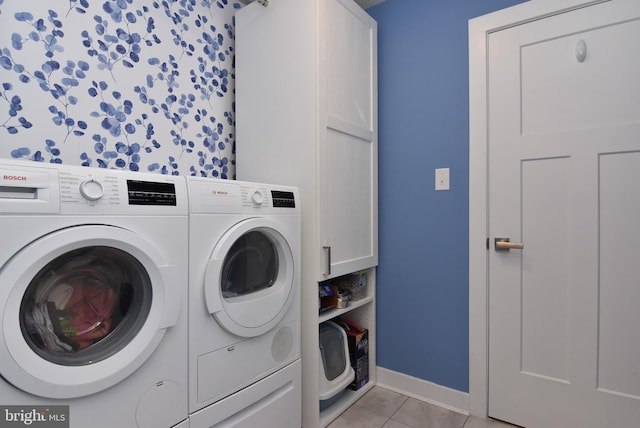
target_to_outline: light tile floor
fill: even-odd
[[[385,389],[379,386],[375,386],[330,424],[327,428],[514,428],[514,426],[492,419],[482,419],[462,414]]]

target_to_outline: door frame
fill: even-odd
[[[536,0],[523,3],[486,15],[469,20],[468,30],[469,40],[469,291],[469,414],[485,418],[488,416],[489,354],[489,298],[489,272],[487,240],[490,236],[488,204],[488,135],[487,98],[488,74],[487,51],[489,34],[525,23],[577,9],[613,0]]]

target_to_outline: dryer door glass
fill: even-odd
[[[255,337],[263,334],[275,327],[286,314],[296,298],[299,278],[292,248],[298,248],[298,244],[290,235],[288,228],[271,220],[262,218],[250,218],[237,223],[219,238],[215,246],[206,267],[205,275],[204,294],[207,310],[224,329],[240,337]]]
[[[221,277],[222,294],[224,298],[230,298],[260,291],[271,287],[275,282],[278,276],[279,261],[277,248],[268,235],[258,230],[254,230],[244,234],[233,244],[224,260]]]
[[[23,336],[28,344],[39,356],[53,363],[68,366],[77,366],[93,363],[108,358],[126,346],[141,329],[149,313],[152,301],[152,288],[149,276],[142,264],[133,256],[122,250],[105,246],[93,246],[76,249],[57,257],[44,266],[31,281],[26,290],[20,306],[20,325]]]

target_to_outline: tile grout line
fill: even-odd
[[[394,412],[389,418],[389,420],[393,420],[396,422],[401,422],[394,419],[393,418],[400,410],[408,400],[409,398],[410,397],[403,394],[402,395],[404,396],[404,400],[402,402]]]

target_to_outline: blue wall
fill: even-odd
[[[524,0],[388,0],[367,10],[378,23],[379,108],[379,263],[377,286],[377,355],[379,366],[468,393],[468,164],[468,19],[519,3]],[[434,168],[450,167],[451,190],[435,192]]]

